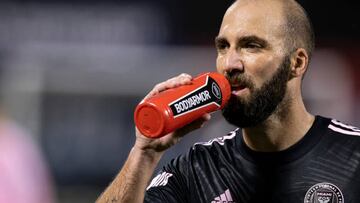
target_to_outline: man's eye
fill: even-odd
[[[224,51],[230,47],[229,43],[225,40],[221,39],[217,40],[216,39],[215,44],[216,50],[220,53],[224,52]]]
[[[217,44],[216,42],[216,49],[219,51],[223,51],[225,50],[230,46],[226,43],[222,42],[218,42]]]
[[[262,48],[262,46],[260,44],[256,43],[247,43],[246,46],[246,48]]]

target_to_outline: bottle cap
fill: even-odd
[[[149,103],[145,103],[147,104],[139,105],[137,109],[136,107],[135,114],[135,122],[136,120],[138,130],[144,135],[148,137],[153,138],[157,137],[162,133],[164,126],[165,120],[162,113],[159,110],[159,109]]]

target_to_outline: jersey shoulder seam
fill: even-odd
[[[224,145],[226,140],[230,140],[234,138],[235,138],[236,135],[239,130],[239,128],[238,128],[234,130],[229,132],[227,135],[219,137],[214,138],[209,140],[210,141],[204,142],[198,142],[193,145],[193,148],[199,145],[202,146],[211,146],[215,143],[219,144],[220,145]]]
[[[359,136],[360,138],[360,129],[357,127],[347,124],[344,123],[335,119],[332,119],[328,126],[328,128],[334,132],[344,135],[357,136]]]

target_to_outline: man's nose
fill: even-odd
[[[229,50],[229,51],[226,56],[225,60],[224,69],[225,72],[230,72],[234,70],[242,72],[244,71],[244,66],[242,58],[240,54],[235,50]]]

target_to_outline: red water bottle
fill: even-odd
[[[152,138],[158,138],[186,125],[199,118],[206,113],[209,113],[223,108],[229,99],[231,94],[231,87],[227,79],[221,74],[213,72],[205,73],[193,78],[192,83],[193,84],[180,86],[172,89],[166,90],[154,96],[143,101],[136,107],[134,115],[135,124],[141,133],[146,136]]]

